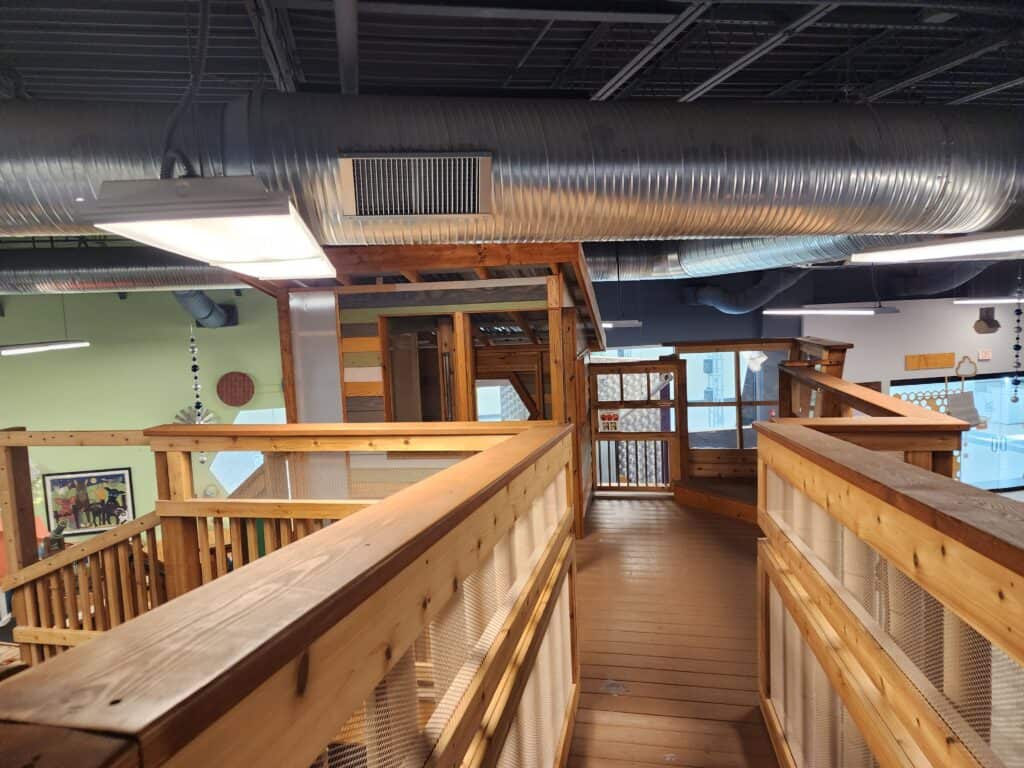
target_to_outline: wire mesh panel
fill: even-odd
[[[916,683],[927,700],[981,765],[1024,768],[1024,668],[976,631],[817,504],[768,468],[765,475],[767,512],[787,526],[789,532],[814,552],[825,568],[869,614],[876,627],[889,637],[928,683]],[[772,656],[773,693],[780,660]],[[773,618],[772,632],[779,632]]]
[[[566,511],[566,472],[562,470],[495,546],[475,571],[465,578],[439,615],[425,627],[413,645],[345,724],[314,765],[335,768],[381,768],[423,766],[443,733],[461,713],[466,693],[544,554]],[[568,592],[564,586],[531,676],[532,683],[523,697],[550,718],[567,707],[571,678],[570,662],[564,658],[569,649]],[[541,725],[522,716],[517,718],[525,730],[519,734],[520,757],[553,755],[546,723]]]

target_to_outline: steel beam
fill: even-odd
[[[711,6],[712,2],[696,2],[675,17],[635,56],[597,91],[591,96],[591,100],[600,101],[607,100],[624,86],[678,37],[696,22]]]
[[[553,26],[554,20],[548,20],[543,26],[527,49],[520,58],[512,71],[503,83],[503,87],[508,87],[515,75],[523,66]]]
[[[1019,77],[993,85],[954,100],[947,103],[950,105],[957,105],[969,103],[1000,92],[1006,90],[1022,86],[1024,86],[1024,77]]]
[[[265,62],[278,90],[284,92],[295,92],[298,83],[302,78],[302,74],[295,55],[294,44],[287,26],[286,14],[282,18],[268,0],[246,0],[245,4],[247,12],[257,36]]]
[[[345,95],[357,95],[359,90],[358,17],[358,0],[333,0],[341,93]]]
[[[928,59],[918,67],[894,80],[884,81],[872,85],[863,90],[860,95],[863,101],[870,103],[892,94],[970,61],[1002,48],[1019,38],[1019,33],[995,33],[970,40],[952,50]]]
[[[694,101],[761,58],[825,16],[838,7],[838,2],[818,3],[813,9],[812,9],[784,27],[731,64],[722,69],[681,97],[679,102],[690,102]]]
[[[594,48],[606,38],[611,28],[610,23],[600,23],[591,31],[585,41],[577,50],[570,61],[553,80],[550,87],[556,89],[563,87],[570,73],[579,68],[590,55]]]
[[[891,29],[885,29],[853,46],[844,52],[830,59],[824,63],[806,72],[799,78],[787,83],[768,94],[767,98],[781,98],[804,86],[811,80],[823,73],[830,71],[839,66],[845,64],[861,53],[891,38],[895,32]]]

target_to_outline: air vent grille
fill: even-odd
[[[341,162],[343,193],[343,212],[347,215],[367,217],[460,215],[486,214],[490,209],[490,156],[476,154],[454,154],[436,155],[418,154],[413,155],[363,156],[342,157]]]

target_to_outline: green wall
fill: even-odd
[[[64,296],[69,337],[90,340],[91,348],[0,358],[0,427],[23,426],[33,430],[138,429],[173,421],[176,412],[192,403],[189,343],[190,318],[169,292],[137,292],[120,299],[116,294],[72,294]],[[203,402],[226,424],[234,420],[237,410],[224,405],[216,396],[216,382],[223,373],[234,370],[246,372],[255,380],[256,394],[246,408],[283,408],[276,302],[256,290],[246,290],[236,297],[232,291],[209,291],[216,302],[238,306],[238,327],[196,330]],[[153,511],[155,480],[152,455],[148,448],[32,448],[29,456],[35,474],[123,467],[132,468],[136,516]],[[0,296],[5,316],[0,318],[0,345],[63,338],[62,296]],[[222,490],[206,467],[196,464],[196,489],[222,495]],[[43,517],[42,484],[35,478],[36,513]]]

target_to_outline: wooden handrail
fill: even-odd
[[[883,417],[892,416],[945,422],[950,425],[961,425],[964,430],[971,428],[968,424],[947,415],[921,407],[903,400],[886,395],[866,387],[802,366],[791,366],[784,363],[779,368],[780,373],[817,390],[830,393],[846,404],[872,417]]]
[[[43,753],[47,744],[85,730],[103,741],[94,753],[83,753],[77,764],[87,768],[110,764],[112,754],[122,756],[125,765],[193,764],[280,765],[286,754],[294,761],[297,744],[324,743],[341,727],[324,713],[345,717],[373,688],[497,543],[555,481],[572,476],[571,426],[539,426],[513,436],[308,537],[180,597],[90,642],[0,685],[0,764],[7,748],[24,749],[27,738]],[[520,690],[531,665],[518,657],[494,690]],[[549,585],[567,572],[566,557],[571,556],[571,507],[566,509],[558,530],[567,542]],[[261,719],[258,737],[250,725],[275,707],[287,707],[288,717]],[[546,607],[538,604],[531,627],[544,620]],[[507,718],[503,712],[499,721],[482,723],[493,734]],[[27,736],[20,723],[44,727]]]
[[[158,517],[208,517],[231,518],[287,519],[341,519],[377,503],[376,499],[311,500],[236,499],[191,499],[182,501],[157,500],[156,504]]]
[[[0,582],[0,590],[7,591],[53,573],[77,561],[95,554],[141,533],[152,529],[159,525],[160,519],[156,512],[152,512],[98,534],[80,544],[73,545],[43,560],[39,561],[6,576]]]
[[[0,431],[0,446],[77,446],[96,447],[145,446],[149,443],[142,430],[99,431],[87,431]]]

